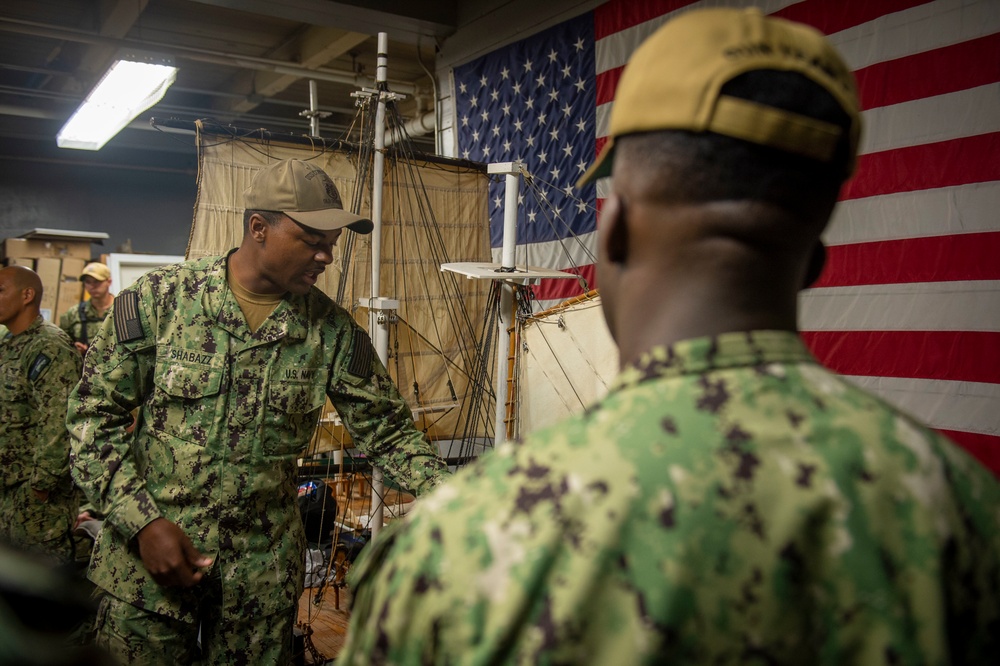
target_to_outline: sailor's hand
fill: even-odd
[[[93,516],[89,511],[85,510],[78,514],[73,527],[73,530],[75,530],[84,522],[91,520],[95,520],[94,516]]]
[[[137,535],[139,551],[144,566],[156,582],[163,586],[174,586],[189,587],[199,583],[205,574],[199,569],[211,565],[212,559],[204,556],[198,551],[185,533],[175,524],[163,518],[157,518],[145,526]]]

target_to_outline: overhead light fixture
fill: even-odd
[[[158,102],[175,79],[177,70],[171,57],[166,55],[131,50],[120,52],[114,63],[58,133],[57,144],[62,148],[89,150],[99,150],[114,136],[142,112]]]

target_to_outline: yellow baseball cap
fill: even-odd
[[[609,137],[593,165],[577,182],[578,187],[610,175],[617,136],[661,130],[681,130],[717,133],[825,162],[832,161],[844,131],[834,124],[756,102],[728,96],[720,92],[724,84],[740,74],[760,70],[799,72],[831,94],[850,118],[848,176],[854,169],[861,126],[860,107],[855,79],[846,64],[823,34],[809,26],[763,15],[759,8],[717,8],[689,11],[663,25],[634,51],[620,78],[609,119]]]
[[[87,276],[91,277],[96,280],[102,282],[110,279],[111,275],[110,269],[105,264],[97,262],[93,262],[86,265],[80,275],[80,279]]]
[[[245,209],[281,212],[301,224],[314,229],[325,231],[348,228],[362,234],[370,233],[374,227],[372,221],[343,209],[341,198],[330,176],[320,166],[301,160],[291,159],[272,163],[256,173],[244,194]]]

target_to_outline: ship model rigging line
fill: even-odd
[[[316,285],[370,329],[376,349],[409,404],[416,423],[453,466],[460,466],[496,444],[582,408],[603,394],[617,364],[598,306],[599,298],[577,274],[516,264],[518,201],[532,196],[544,224],[569,231],[569,227],[545,195],[555,186],[526,172],[521,162],[488,165],[426,155],[415,150],[385,76],[385,34],[379,38],[380,59],[376,87],[355,93],[357,112],[349,132],[337,139],[319,138],[315,97],[311,99],[312,136],[306,137],[258,129],[246,130],[207,121],[193,123],[199,151],[198,194],[186,258],[218,255],[239,244],[242,233],[242,193],[255,172],[270,161],[291,158],[312,160],[330,174],[352,211],[370,216],[376,227],[368,237],[345,231],[338,245],[339,257],[321,276]],[[408,496],[392,487],[384,489],[366,461],[353,454],[349,435],[328,402],[301,468],[303,478],[318,479],[332,491],[323,494],[318,519],[325,528],[331,513],[333,530],[313,595],[313,604],[323,603],[332,587],[338,607],[343,575],[359,544],[348,536],[378,531],[383,506],[393,518],[406,512]],[[541,278],[576,278],[582,295],[548,312],[532,313],[531,285]],[[490,178],[505,181],[504,244],[500,263],[491,263],[488,212]],[[153,125],[184,129],[182,121],[154,120]],[[590,255],[584,243],[571,234],[562,243],[577,243]],[[308,639],[312,616],[302,624]],[[561,250],[572,264],[573,252]]]

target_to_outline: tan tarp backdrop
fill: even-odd
[[[416,424],[433,439],[453,439],[466,422],[468,407],[459,407],[470,391],[468,371],[473,357],[489,284],[440,272],[441,262],[490,261],[488,217],[488,177],[479,170],[427,162],[404,162],[387,159],[383,203],[380,296],[400,300],[399,321],[391,328],[388,366],[415,415]],[[187,252],[188,259],[219,255],[238,246],[242,238],[243,192],[261,166],[286,158],[307,159],[319,165],[333,178],[346,208],[360,200],[360,214],[371,215],[371,193],[355,194],[358,155],[327,149],[199,133],[200,156],[198,197]],[[342,255],[326,270],[317,286],[334,299],[343,288],[341,303],[368,330],[368,310],[358,303],[371,297],[371,237],[347,231],[338,244]],[[314,442],[314,453],[340,448],[348,438],[328,403]],[[349,260],[343,287],[341,282],[344,260]]]

